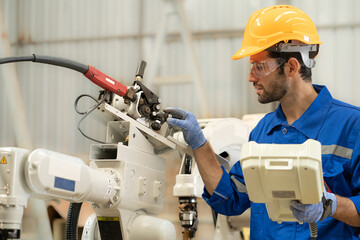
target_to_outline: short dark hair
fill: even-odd
[[[306,81],[312,82],[312,75],[311,68],[306,67],[301,56],[300,52],[275,52],[269,51],[269,56],[272,58],[281,58],[285,60],[286,62],[291,58],[296,58],[301,65],[301,67],[299,71],[302,78]],[[319,46],[317,43],[317,49],[318,50],[309,52],[309,58],[313,59],[314,58],[316,57],[319,51]],[[284,73],[284,64],[282,64],[279,69],[279,73],[282,74]]]

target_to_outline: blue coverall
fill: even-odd
[[[288,124],[280,104],[275,111],[266,115],[251,132],[249,139],[258,143],[301,144],[310,138],[319,141],[322,146],[322,162],[324,179],[332,192],[338,195],[349,198],[353,201],[359,214],[360,208],[360,108],[356,107],[333,98],[325,86],[313,85],[314,89],[318,92],[318,96],[301,117],[292,124]],[[310,232],[308,224],[300,224],[296,222],[284,222],[280,224],[269,219],[266,209],[265,204],[250,202],[247,194],[238,192],[236,187],[231,179],[232,175],[244,184],[244,180],[239,160],[228,174],[223,167],[223,175],[212,196],[204,189],[203,197],[210,206],[218,213],[229,216],[242,214],[247,208],[251,207],[250,235],[251,239],[310,239]],[[318,222],[318,239],[359,239],[360,229],[348,225],[329,216],[324,220]]]

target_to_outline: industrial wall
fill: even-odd
[[[199,89],[191,81],[185,84],[166,84],[154,85],[145,73],[144,83],[152,86],[163,100],[163,106],[180,106],[193,112],[199,117],[241,117],[245,114],[271,111],[276,106],[271,104],[262,105],[257,102],[252,86],[247,81],[248,68],[247,59],[232,62],[231,57],[241,45],[243,31],[249,15],[257,9],[278,3],[287,2],[300,8],[310,15],[317,26],[322,43],[316,67],[313,72],[313,82],[327,85],[334,96],[356,105],[360,105],[359,84],[356,73],[359,62],[360,45],[356,44],[360,39],[360,17],[357,13],[360,9],[360,2],[355,0],[290,1],[246,0],[183,0],[188,24],[193,36],[194,48],[207,98],[199,100]],[[92,65],[126,85],[132,83],[138,62],[143,59],[147,61],[149,70],[155,63],[151,62],[155,44],[155,38],[163,18],[167,15],[167,38],[161,48],[157,76],[193,76],[192,64],[186,47],[179,34],[181,28],[175,13],[166,15],[165,0],[114,0],[110,1],[82,0],[77,1],[33,0],[2,0],[3,15],[11,43],[13,55],[29,55],[33,53],[68,58],[86,64]],[[43,147],[71,154],[87,154],[91,142],[85,139],[77,130],[77,123],[81,116],[77,115],[73,109],[73,102],[78,95],[85,93],[97,96],[99,88],[78,73],[65,69],[50,66],[28,63],[20,63],[16,66],[21,94],[33,147]],[[8,96],[3,86],[5,81],[16,81],[2,78],[0,82],[0,133],[0,146],[12,146],[17,144],[13,131],[12,121],[10,116],[9,101],[18,96]],[[103,130],[96,122],[89,120],[83,124],[84,130],[93,137],[100,138],[104,137]],[[206,115],[203,110],[204,100],[208,103],[209,111]],[[86,106],[94,104],[90,100]]]
[[[193,112],[200,118],[234,117],[241,118],[244,114],[268,112],[274,110],[277,104],[259,104],[252,85],[246,81],[249,72],[248,59],[232,61],[231,56],[240,48],[245,25],[252,12],[261,8],[279,3],[286,3],[299,7],[311,17],[317,26],[322,43],[313,76],[313,83],[327,85],[333,96],[356,105],[360,105],[360,82],[357,78],[360,50],[360,1],[354,0],[281,0],[183,0],[184,11],[193,42],[192,46],[182,41],[181,32],[182,26],[173,9],[169,9],[166,0],[62,0],[0,0],[2,10],[1,14],[8,32],[2,32],[2,45],[7,42],[3,40],[8,36],[11,44],[11,55],[18,56],[36,54],[66,58],[94,66],[125,85],[132,84],[137,66],[140,60],[148,61],[143,84],[150,86],[162,99],[163,107],[172,106],[181,107]],[[79,73],[63,68],[34,63],[17,63],[16,68],[17,78],[9,79],[0,74],[0,147],[9,146],[27,147],[21,144],[21,134],[15,134],[16,125],[13,112],[25,110],[24,120],[29,130],[32,148],[44,148],[82,157],[86,160],[90,146],[93,142],[83,137],[77,129],[81,116],[74,111],[74,102],[77,96],[83,94],[98,95],[100,89]],[[105,139],[105,127],[94,119],[88,118],[81,127],[89,136],[99,139]],[[162,36],[160,31],[162,24],[166,24],[165,40],[161,47],[158,62],[155,57],[156,36]],[[19,81],[20,95],[13,95],[6,87],[9,81]],[[159,84],[148,75],[151,70],[166,81]],[[165,209],[172,208],[171,220],[177,221],[177,210],[167,202]],[[178,166],[169,164],[171,182],[178,170]],[[204,83],[199,85],[195,84],[196,66]],[[80,104],[84,109],[94,105],[93,101],[87,100]],[[13,100],[21,100],[24,108],[10,104]],[[197,65],[194,67],[191,55],[191,46],[194,51]],[[205,221],[213,230],[209,212]],[[171,183],[166,193],[171,197]]]

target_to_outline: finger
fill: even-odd
[[[300,220],[301,217],[303,217],[303,213],[304,212],[300,211],[292,206],[290,206],[290,210],[291,210],[293,214],[296,219]]]
[[[167,120],[168,124],[174,126],[179,127],[183,129],[185,128],[185,122],[186,121],[175,118],[167,118]]]
[[[290,206],[290,210],[291,210],[294,216],[298,221],[305,222],[307,221],[306,214],[306,212],[304,211],[299,210],[295,208],[292,206]]]
[[[293,200],[292,202],[291,200],[291,206],[296,209],[301,211],[305,211],[306,210],[306,206],[303,204],[297,201]]]
[[[164,109],[164,112],[171,114],[173,118],[184,119],[186,118],[187,114],[188,113],[184,110],[180,108],[170,107]]]

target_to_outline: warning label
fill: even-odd
[[[6,158],[4,156],[0,162],[0,164],[7,164]]]

